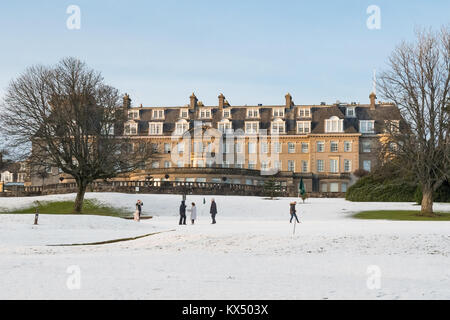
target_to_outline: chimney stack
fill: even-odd
[[[123,98],[123,108],[125,109],[129,109],[131,106],[131,100],[128,94],[126,92]]]
[[[294,104],[292,98],[292,97],[288,92],[285,97],[286,99],[286,108],[291,108]]]
[[[225,102],[225,97],[222,93],[218,96],[219,102],[219,110],[222,110],[224,106]]]
[[[196,109],[197,107],[197,102],[198,100],[194,93],[192,93],[192,95],[190,97],[190,108],[192,109]]]
[[[370,103],[370,110],[375,110],[376,106],[375,101],[376,103],[376,98],[377,98],[375,93],[373,92],[369,95]]]

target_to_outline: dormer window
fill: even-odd
[[[257,134],[259,131],[259,122],[255,121],[246,121],[245,124],[245,133],[248,134]]]
[[[152,119],[159,120],[163,120],[164,118],[164,109],[155,109],[157,110],[152,110]]]
[[[189,115],[188,111],[189,113],[188,109],[180,109],[180,118],[185,119],[187,119]]]
[[[257,108],[251,108],[247,109],[247,118],[259,118],[259,109]]]
[[[130,122],[125,123],[124,130],[125,135],[137,135],[138,131],[138,123],[133,121],[128,121]]]
[[[300,134],[307,134],[311,132],[311,121],[297,121],[297,133]]]
[[[346,110],[346,117],[356,117],[355,107],[347,107]]]
[[[273,111],[273,117],[280,117],[280,118],[284,117],[284,112],[285,114],[284,110],[285,112],[284,108],[274,108]]]
[[[140,110],[129,110],[128,113],[128,119],[132,120],[139,119],[140,114],[139,111]]]
[[[311,109],[309,108],[299,108],[298,115],[301,118],[310,118],[311,116]]]
[[[359,125],[360,133],[374,133],[374,125],[375,121],[373,120],[361,120],[360,122],[359,120]]]
[[[212,114],[211,111],[211,109],[201,109],[199,113],[200,118],[203,119],[210,119]]]
[[[325,132],[328,133],[332,133],[343,132],[343,119],[339,119],[338,117],[334,116],[329,119],[326,119],[325,122]]]
[[[279,119],[274,120],[271,125],[271,133],[274,134],[284,134],[285,132],[285,123],[282,119],[278,118]]]
[[[163,124],[161,121],[160,123],[156,122],[150,122],[149,125],[149,135],[161,135],[163,132]]]
[[[231,133],[232,131],[232,124],[228,119],[224,119],[218,123],[218,130],[222,133]]]
[[[189,123],[184,119],[180,120],[176,123],[175,131],[177,135],[182,135],[187,131],[189,130]]]
[[[223,110],[223,118],[227,119],[231,117],[231,113],[229,109],[225,110]]]

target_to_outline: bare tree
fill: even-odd
[[[78,190],[74,207],[74,213],[81,213],[85,193],[88,185],[98,179],[112,178],[122,173],[130,172],[143,165],[152,155],[152,149],[144,142],[134,142],[123,134],[123,126],[127,117],[126,111],[120,106],[120,96],[118,90],[105,84],[100,73],[88,68],[86,64],[74,58],[64,58],[55,67],[35,66],[28,69],[16,79],[11,82],[6,92],[0,117],[0,123],[5,134],[9,139],[9,146],[21,156],[28,159],[35,172],[40,172],[47,167],[57,167],[63,172],[73,177],[77,184]]]
[[[450,129],[449,125],[450,115],[448,106],[450,91],[450,26],[445,26],[438,32],[427,30],[417,30],[415,43],[404,42],[395,49],[388,60],[388,69],[381,74],[379,84],[380,91],[383,97],[392,101],[399,107],[406,124],[402,129],[402,123],[391,122],[387,123],[386,130],[388,136],[383,153],[389,157],[396,156],[399,171],[403,170],[413,173],[422,190],[421,215],[433,215],[433,192],[446,180],[450,178]]]

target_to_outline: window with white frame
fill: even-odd
[[[309,151],[309,143],[305,142],[303,142],[302,141],[301,146],[302,153],[308,153]]]
[[[281,153],[282,151],[282,144],[279,142],[274,142],[273,145],[273,149],[275,153]]]
[[[371,170],[371,160],[364,160],[363,163],[363,169],[366,171],[370,172]]]
[[[324,160],[317,160],[317,172],[324,172]]]
[[[325,122],[325,132],[330,133],[339,132],[343,132],[343,119],[339,119],[338,117],[334,116],[329,119],[326,119]]]
[[[239,161],[235,163],[235,168],[239,168],[240,169],[244,168],[244,163],[241,161]]]
[[[212,115],[211,111],[212,110],[207,108],[203,108],[199,111],[199,115],[200,119],[210,119]]]
[[[338,152],[338,142],[336,141],[331,141],[330,144],[330,152]]]
[[[269,163],[266,159],[265,161],[262,161],[261,164],[261,169],[262,171],[266,171],[269,170]]]
[[[321,186],[321,192],[328,192],[328,184],[326,183],[322,183]]]
[[[311,122],[309,121],[297,121],[297,133],[300,134],[306,134],[311,132]]]
[[[281,134],[285,133],[285,123],[283,120],[279,119],[273,121],[271,125],[271,133],[274,134]]]
[[[219,122],[218,123],[218,130],[222,133],[231,133],[232,129],[232,124],[228,119],[224,119]]]
[[[346,183],[342,183],[341,186],[341,192],[346,192],[348,187],[348,184]]]
[[[125,127],[124,129],[125,135],[136,135],[138,132],[138,123],[136,122],[127,122],[126,124],[125,122]]]
[[[187,119],[189,115],[189,110],[187,109],[180,109],[180,118],[185,119]]]
[[[347,172],[351,172],[351,160],[345,159],[344,160],[344,171]]]
[[[310,108],[299,108],[298,115],[301,118],[310,118],[311,116],[311,112]]]
[[[129,110],[128,113],[128,119],[132,119],[134,120],[139,119],[140,115],[139,117],[140,113],[139,110]]]
[[[160,120],[164,119],[164,109],[154,109],[156,110],[152,110],[152,119]]]
[[[360,119],[359,124],[360,133],[374,133],[374,125],[375,121],[373,120],[361,120]]]
[[[308,171],[308,161],[306,160],[302,160],[301,163],[302,171],[303,173],[307,173]]]
[[[250,160],[248,163],[248,169],[254,169],[252,170],[256,169],[256,161],[254,160]]]
[[[223,153],[228,154],[230,154],[234,152],[234,144],[232,143],[224,143],[223,146]]]
[[[356,117],[355,108],[356,107],[347,107],[346,110],[346,117]]]
[[[284,117],[285,113],[285,112],[284,108],[275,108],[271,110],[274,112],[273,113],[273,117]]]
[[[257,152],[257,144],[254,142],[249,142],[248,145],[248,153],[251,154],[256,154]]]
[[[370,141],[364,141],[362,144],[362,152],[368,153],[371,152],[372,144]]]
[[[351,152],[352,150],[352,142],[350,141],[344,141],[344,152]]]
[[[339,183],[335,182],[331,182],[333,183],[330,183],[330,192],[339,192]]]
[[[184,143],[182,142],[178,144],[177,145],[177,152],[180,153],[184,153],[185,147]]]
[[[188,129],[189,131],[189,124],[186,120],[182,119],[177,122],[176,125],[175,131],[177,135],[181,135],[185,133]]]
[[[236,153],[243,153],[244,151],[244,144],[242,143],[236,143],[235,146]]]
[[[171,144],[169,143],[164,143],[164,152],[165,154],[169,154],[171,151]]]
[[[330,172],[333,173],[338,173],[339,171],[339,161],[336,159],[330,159]]]
[[[257,108],[248,108],[247,111],[247,118],[259,118],[259,109]]]
[[[171,166],[171,161],[164,161],[164,168],[170,168]]]
[[[255,121],[250,121],[245,122],[245,133],[248,134],[257,134],[259,131],[259,122]]]
[[[229,109],[225,109],[224,111],[223,109],[223,118],[229,118],[231,117],[231,113]]]
[[[274,169],[275,169],[279,171],[283,170],[282,169],[282,162],[280,160],[276,160],[274,163]]]
[[[269,150],[268,143],[266,142],[261,142],[261,147],[260,145],[261,151],[261,153],[266,154],[270,151]]]
[[[293,160],[288,160],[288,171],[290,171],[294,172],[295,170],[295,161]]]
[[[317,147],[317,152],[324,152],[325,148],[325,142],[323,141],[318,141],[317,144],[316,149]]]
[[[153,161],[151,165],[152,168],[154,169],[159,168],[160,163],[158,162],[160,161]]]
[[[149,135],[161,135],[163,132],[163,123],[151,122],[149,124]]]
[[[288,153],[295,153],[295,143],[293,142],[289,142],[288,145]]]

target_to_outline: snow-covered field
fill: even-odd
[[[40,215],[39,226],[33,226],[33,215],[0,215],[0,299],[342,299],[450,299],[450,222],[438,222],[357,220],[350,217],[352,213],[362,210],[381,209],[419,209],[411,203],[353,203],[340,199],[308,199],[306,203],[297,205],[301,221],[293,235],[293,224],[289,224],[289,203],[293,199],[267,200],[256,197],[215,196],[218,207],[217,224],[211,226],[208,211],[210,197],[206,197],[206,205],[202,204],[204,196],[188,196],[187,203],[196,202],[199,208],[197,225],[178,226],[179,195],[137,195],[106,193],[88,193],[86,198],[95,198],[112,206],[128,208],[132,214],[137,198],[144,201],[144,215],[153,215],[154,219],[137,222],[112,217]],[[49,246],[59,244],[84,243],[138,236],[154,232],[161,233],[136,240],[96,246]],[[33,202],[38,198],[0,198],[0,208],[19,208]],[[39,196],[39,200],[73,199],[75,195]],[[435,204],[435,210],[450,211],[450,204]]]

